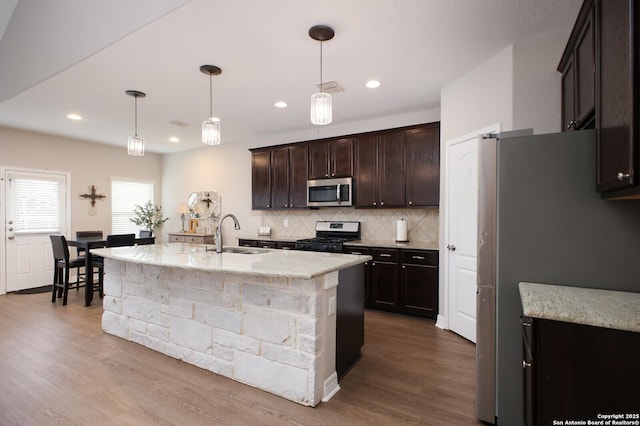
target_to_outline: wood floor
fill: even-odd
[[[473,344],[450,332],[438,329],[431,322],[370,311],[366,312],[364,357],[340,382],[341,390],[329,401],[314,408],[306,407],[173,359],[131,342],[103,333],[100,324],[102,309],[99,302],[88,308],[83,307],[83,292],[70,291],[68,305],[51,304],[49,293],[25,295],[11,294],[0,296],[0,425],[398,425],[471,425],[482,424],[475,420],[475,348]]]

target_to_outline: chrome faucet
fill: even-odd
[[[214,240],[216,247],[216,253],[222,253],[222,243],[223,245],[221,229],[223,221],[228,217],[231,217],[234,221],[234,226],[235,230],[240,230],[240,225],[238,220],[235,215],[231,214],[227,214],[221,218],[218,224],[215,234]]]

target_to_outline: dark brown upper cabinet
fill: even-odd
[[[596,66],[595,35],[595,9],[593,0],[587,0],[584,4],[577,19],[557,70],[562,73],[562,126],[565,131],[593,128],[595,123],[596,82],[595,77]]]
[[[435,207],[439,205],[440,172],[440,135],[439,123],[432,123],[423,127],[409,130],[405,134],[406,193],[406,202],[409,207]]]
[[[298,145],[252,151],[252,191],[253,197],[252,210],[273,209],[306,208],[306,191],[308,155],[307,145]]]
[[[343,138],[341,139],[313,142],[309,144],[309,179],[337,178],[342,177],[349,177],[353,175],[353,138]]]
[[[602,192],[602,197],[611,199],[640,198],[640,191],[638,170],[640,111],[640,28],[640,4],[634,0],[596,1],[597,52],[597,92],[598,96],[596,120],[597,134],[597,190]]]
[[[362,136],[356,139],[354,147],[354,184],[355,198],[354,206],[359,207],[403,207],[405,203],[405,173],[404,154],[405,138],[404,131],[396,131]]]
[[[255,210],[267,209],[271,208],[271,150],[261,150],[259,151],[252,151],[252,209]]]

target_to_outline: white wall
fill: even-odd
[[[217,191],[221,195],[223,214],[232,213],[238,217],[242,229],[236,232],[230,223],[223,224],[223,238],[225,245],[237,245],[236,237],[257,236],[257,230],[263,223],[263,212],[251,210],[251,155],[248,148],[267,146],[363,132],[430,122],[440,121],[440,109],[435,109],[414,113],[372,119],[355,123],[320,127],[309,125],[309,129],[283,136],[266,135],[262,139],[243,144],[225,143],[218,146],[209,146],[185,152],[164,155],[162,162],[163,177],[162,182],[162,197],[167,214],[172,219],[165,224],[164,232],[181,230],[181,220],[175,212],[180,202],[185,202],[191,192],[207,190]]]
[[[556,69],[568,37],[569,30],[550,33],[509,46],[441,90],[441,189],[439,242],[440,246],[440,296],[439,321],[445,317],[447,308],[444,302],[446,278],[445,246],[449,243],[445,239],[445,234],[447,212],[444,200],[446,184],[446,142],[498,123],[502,131],[526,128],[533,128],[536,134],[560,131],[561,105],[560,76]]]
[[[71,221],[71,236],[78,230],[101,230],[106,234],[111,233],[111,185],[110,176],[115,176],[156,181],[156,203],[161,204],[161,155],[146,153],[143,157],[133,157],[128,155],[125,147],[123,148],[50,135],[0,127],[0,165],[4,166],[35,169],[44,169],[69,172],[71,176],[70,191]],[[96,201],[97,215],[89,216],[88,211],[91,201],[79,198],[80,194],[87,193],[91,185],[95,185],[99,194],[106,195],[105,199]]]

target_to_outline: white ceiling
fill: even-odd
[[[440,108],[440,89],[510,44],[550,31],[565,30],[567,38],[583,0],[257,0],[7,0],[0,9],[0,125],[122,146],[134,130],[134,99],[124,94],[130,89],[146,92],[147,96],[138,100],[138,134],[145,139],[147,152],[167,153],[202,147],[199,127],[209,114],[209,77],[198,70],[201,64],[221,66],[223,74],[213,77],[213,114],[221,119],[223,143],[249,145],[266,138],[294,142],[286,137],[314,127],[309,120],[309,99],[319,81],[319,43],[308,36],[310,26],[326,23],[335,30],[335,38],[323,44],[324,81],[336,80],[345,90],[334,95],[333,125],[343,125],[373,118]],[[363,86],[368,79],[378,79],[383,84],[376,90]],[[65,117],[74,111],[85,119],[75,122]],[[275,101],[286,100],[288,109],[274,108]],[[185,128],[169,123],[175,120],[189,124]],[[180,137],[180,143],[169,142],[170,135]]]

